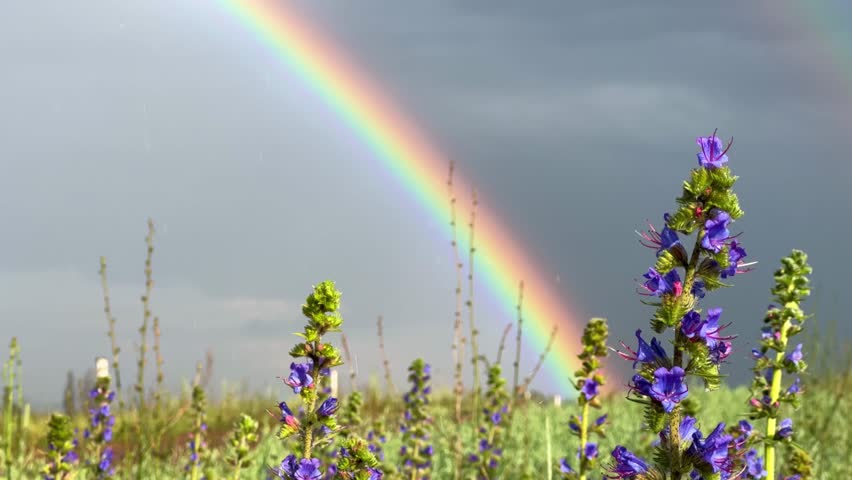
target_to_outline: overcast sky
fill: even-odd
[[[388,352],[400,384],[407,363],[419,354],[434,364],[439,383],[449,379],[454,276],[449,245],[438,222],[386,171],[375,154],[236,18],[212,1],[66,2],[8,1],[0,18],[0,192],[0,342],[16,334],[22,342],[25,388],[37,404],[58,403],[67,369],[82,372],[109,350],[98,275],[98,257],[107,256],[126,382],[133,376],[140,323],[146,217],[157,223],[152,309],[161,318],[167,382],[177,387],[210,348],[215,355],[215,381],[248,379],[253,389],[276,388],[289,363],[287,352],[303,322],[298,308],[312,285],[328,277],[343,291],[345,323],[363,381],[381,367],[374,332],[376,315],[385,315]],[[844,288],[850,265],[845,247],[850,237],[849,87],[820,38],[763,2],[736,3],[736,12],[716,4],[656,2],[425,2],[312,0],[292,3],[383,87],[389,96],[459,167],[535,259],[546,265],[581,317],[604,316],[612,323],[612,344],[646,326],[652,310],[639,304],[635,282],[653,261],[653,252],[639,246],[634,232],[672,209],[682,181],[695,164],[695,137],[713,132],[736,140],[729,154],[745,216],[734,225],[757,269],[707,300],[721,306],[739,339],[727,370],[742,382],[779,258],[797,247],[810,253],[816,294],[805,308],[825,323],[852,309]],[[478,306],[484,349],[493,352],[503,325],[512,320],[485,291]],[[552,392],[552,379],[542,375],[535,387]],[[523,369],[531,368],[537,353],[527,348]],[[852,337],[845,321],[841,338]]]

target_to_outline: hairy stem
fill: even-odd
[[[765,466],[767,473],[767,478],[775,478],[776,460],[776,450],[773,442],[770,441],[765,443]],[[781,387],[782,373],[782,368],[774,368],[770,390],[770,405],[775,403],[779,399]],[[788,319],[782,326],[780,333],[780,342],[782,346],[782,350],[776,353],[775,363],[780,365],[784,357],[784,349],[787,344],[787,335],[790,324]],[[774,437],[778,419],[774,416],[767,417],[766,438],[771,440]]]
[[[580,430],[580,441],[579,450],[581,458],[579,469],[580,469],[579,476],[579,480],[586,480],[586,473],[585,448],[588,438],[588,425],[589,405],[588,403],[584,403],[582,408]]]

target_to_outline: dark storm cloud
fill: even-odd
[[[298,306],[314,282],[333,277],[344,292],[344,313],[363,377],[380,366],[374,338],[375,316],[385,314],[389,351],[401,382],[405,363],[418,354],[433,360],[439,379],[448,377],[453,270],[438,220],[428,218],[394,177],[377,166],[375,156],[237,19],[206,1],[153,2],[82,7],[58,2],[14,2],[0,18],[0,106],[1,221],[4,225],[0,334],[21,336],[29,370],[45,374],[27,377],[28,391],[59,396],[65,364],[84,371],[94,353],[106,348],[97,275],[97,256],[109,257],[127,366],[140,316],[144,219],[153,215],[158,225],[153,306],[164,324],[164,349],[175,385],[212,346],[220,375],[268,386],[287,364],[286,350],[300,322]],[[650,316],[633,295],[634,281],[648,266],[652,254],[637,245],[634,231],[672,207],[682,178],[695,162],[694,137],[719,128],[721,136],[737,138],[730,154],[746,216],[738,224],[751,258],[761,261],[756,272],[737,279],[737,288],[713,296],[742,335],[737,347],[746,347],[756,333],[778,258],[794,247],[808,249],[815,268],[820,318],[832,319],[852,305],[837,294],[849,263],[836,252],[837,239],[850,236],[846,123],[849,98],[833,90],[832,68],[806,33],[750,5],[733,12],[715,5],[551,2],[335,2],[298,2],[296,6],[337,39],[482,191],[483,201],[500,212],[532,255],[544,262],[581,315],[609,316],[615,338],[626,338]],[[482,294],[483,345],[493,345],[508,316]],[[409,339],[422,339],[414,352]]]

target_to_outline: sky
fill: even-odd
[[[362,383],[381,373],[375,330],[376,316],[385,316],[386,345],[397,385],[404,381],[406,365],[418,355],[433,363],[436,382],[445,386],[450,378],[455,272],[443,221],[432,217],[332,110],[239,20],[213,1],[90,2],[85,8],[62,1],[9,2],[0,18],[0,223],[0,343],[16,335],[22,344],[24,388],[36,406],[58,405],[68,369],[81,375],[110,350],[98,271],[100,255],[106,257],[125,385],[135,376],[147,217],[156,221],[152,310],[160,319],[167,385],[176,389],[209,350],[214,354],[213,383],[247,381],[251,389],[284,393],[276,376],[287,374],[288,352],[304,322],[299,307],[314,284],[332,278],[343,293],[343,317]],[[713,133],[735,140],[729,155],[745,217],[734,224],[757,270],[735,278],[736,287],[712,295],[739,337],[726,371],[734,384],[747,381],[747,353],[755,343],[779,259],[795,247],[806,251],[813,267],[814,294],[805,307],[824,326],[852,308],[844,287],[850,263],[842,248],[850,236],[850,85],[848,48],[826,39],[847,37],[851,32],[798,20],[788,1],[738,3],[735,11],[713,4],[542,1],[523,5],[510,1],[426,2],[304,0],[288,2],[345,52],[458,168],[532,258],[537,260],[580,318],[605,317],[611,322],[611,344],[632,341],[635,328],[647,329],[651,312],[636,296],[637,281],[653,261],[653,252],[638,245],[636,232],[674,208],[682,181],[696,164],[695,137]],[[491,291],[476,292],[482,349],[492,357],[504,325],[515,320],[498,307]],[[531,369],[539,352],[524,349],[523,374]],[[540,375],[533,387],[553,394],[553,380]],[[838,325],[841,342],[852,338],[848,322]],[[610,357],[611,370],[625,375],[628,366]]]

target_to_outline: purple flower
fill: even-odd
[[[776,437],[781,439],[790,437],[793,433],[793,422],[791,418],[787,418],[782,420],[779,425],[776,431]]]
[[[730,454],[729,447],[733,440],[732,436],[724,433],[725,424],[720,422],[710,435],[703,441],[701,431],[696,431],[693,435],[693,443],[688,452],[700,458],[707,464],[712,467],[714,473],[721,472],[730,473],[733,468],[733,459]]]
[[[628,478],[632,478],[636,475],[644,473],[648,471],[648,467],[647,463],[633,454],[624,447],[619,445],[612,451],[612,455],[616,463],[610,467],[610,473],[616,476],[610,478]]]
[[[282,461],[277,472],[279,478],[291,480],[318,480],[322,477],[322,473],[320,469],[320,461],[317,459],[304,459],[297,461],[296,457],[291,454]]]
[[[670,370],[664,367],[659,367],[654,373],[655,381],[650,389],[650,397],[659,402],[660,402],[665,412],[671,412],[678,403],[687,397],[688,391],[686,384],[684,383],[685,373],[681,367],[675,367]]]
[[[630,354],[617,351],[618,355],[627,360],[634,360],[633,369],[638,362],[646,363],[667,364],[668,358],[665,350],[655,337],[652,340],[650,345],[641,337],[641,329],[637,329],[635,333],[638,340],[638,351],[634,351],[621,342],[622,347],[626,349]]]
[[[738,424],[739,430],[743,436],[747,438],[751,437],[754,434],[753,430],[753,426],[749,422],[745,420],[741,420]]]
[[[632,378],[632,382],[630,386],[631,391],[635,391],[645,396],[651,396],[651,392],[652,386],[651,382],[646,379],[642,376],[636,373]]]
[[[692,295],[697,298],[701,299],[705,297],[705,282],[700,279],[695,279],[691,291]]]
[[[701,152],[697,153],[698,162],[701,167],[709,169],[721,168],[724,164],[728,162],[727,149],[723,145],[720,139],[714,135],[707,137],[698,137],[696,140],[697,145],[701,148]]]
[[[598,453],[598,449],[595,443],[590,442],[586,444],[584,450],[584,454],[587,459],[593,459],[597,457]]]
[[[560,472],[568,474],[568,473],[572,473],[574,472],[572,468],[570,466],[567,460],[567,458],[562,458],[560,461]]]
[[[599,383],[592,379],[586,379],[582,387],[581,392],[587,400],[591,400],[598,395],[598,391]]]
[[[339,405],[337,399],[333,397],[329,397],[321,404],[316,413],[321,417],[328,417],[335,413],[338,409]]]
[[[285,381],[287,385],[293,388],[294,393],[299,394],[303,388],[310,388],[313,384],[313,378],[309,373],[312,368],[312,363],[308,362],[303,364],[291,363],[291,372],[289,376]]]
[[[786,356],[786,360],[792,363],[796,364],[803,360],[802,347],[803,346],[800,342],[795,348],[794,351]]]
[[[679,428],[679,434],[681,445],[684,445],[692,440],[693,434],[699,430],[695,427],[697,420],[690,416],[685,416],[681,421]],[[669,433],[670,429],[667,425],[660,434],[661,439],[666,443],[669,443]]]
[[[740,265],[742,258],[746,257],[746,251],[740,246],[736,240],[733,240],[729,246],[729,266],[725,269],[721,271],[721,278],[733,277],[737,273],[743,273],[746,271],[737,269]]]
[[[801,378],[797,377],[796,378],[792,384],[791,384],[787,390],[787,394],[792,395],[796,394],[800,392],[800,379]]]
[[[690,339],[695,339],[700,334],[701,328],[703,325],[700,314],[694,311],[689,311],[683,318],[681,322],[681,330],[684,335],[685,336]]]
[[[765,477],[768,472],[764,469],[763,460],[758,454],[757,450],[751,449],[745,454],[746,466],[748,475],[752,478],[759,479]]]
[[[727,227],[731,221],[731,216],[726,212],[718,209],[714,211],[715,215],[711,218],[705,221],[705,234],[702,238],[701,243],[702,247],[715,253],[721,251],[725,241],[730,238],[730,233]]]
[[[663,294],[673,293],[678,297],[682,292],[682,282],[676,270],[672,270],[663,276],[653,268],[649,268],[648,272],[642,275],[647,279],[642,286],[648,293],[644,295],[661,297]]]
[[[604,424],[606,421],[608,414],[604,414],[596,419],[595,424],[596,426],[600,426]]]
[[[288,425],[295,428],[299,426],[299,421],[293,414],[293,413],[286,403],[282,401],[279,404],[279,408],[281,412],[280,422]]]
[[[668,228],[667,222],[668,223],[670,216],[667,212],[664,216],[664,226],[662,232],[657,232],[653,225],[649,224],[650,230],[646,233],[639,233],[640,237],[645,241],[640,240],[641,244],[649,248],[653,248],[657,250],[656,254],[658,256],[663,252],[679,244],[679,239],[676,232]]]

